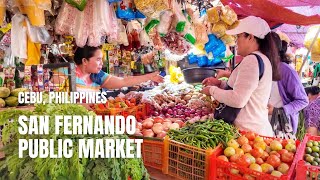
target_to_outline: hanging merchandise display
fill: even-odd
[[[74,7],[76,7],[79,11],[83,11],[85,8],[88,0],[67,0],[65,1]]]

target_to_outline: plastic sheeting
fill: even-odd
[[[276,0],[220,0],[224,5],[228,5],[232,7],[239,16],[247,16],[251,15],[260,17],[264,19],[269,23],[270,27],[285,23],[286,24],[299,25],[303,25],[320,24],[320,18],[319,14],[308,16],[304,15],[304,13],[300,14],[282,6],[271,2]],[[287,2],[287,6],[290,2],[290,6],[296,6],[301,5],[300,1],[299,2],[300,4],[295,5],[294,2],[296,2],[299,0],[289,0],[281,2]],[[320,2],[317,0],[304,1],[311,4],[319,4]],[[281,3],[280,1],[276,3]]]

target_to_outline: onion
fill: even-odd
[[[185,119],[187,117],[184,115],[180,115],[181,120],[182,119]]]
[[[155,134],[154,133],[151,129],[147,129],[143,131],[143,136],[148,137],[154,137]]]
[[[177,111],[173,111],[173,116],[176,117],[177,115]]]
[[[173,110],[172,109],[168,109],[167,113],[172,115],[173,114]]]
[[[185,116],[189,117],[190,115],[190,111],[185,111],[184,114]]]
[[[163,108],[162,111],[164,113],[166,113],[168,109],[169,108]]]
[[[142,125],[139,121],[136,125],[136,128],[140,130],[142,130]]]
[[[137,133],[133,135],[137,136],[143,136],[143,134],[141,133]]]
[[[142,124],[142,126],[143,128],[148,129],[152,128],[153,124],[153,121],[152,120],[148,118],[149,119],[144,120]]]
[[[171,124],[169,128],[172,129],[179,129],[179,127],[180,127],[178,123],[175,123]]]
[[[155,134],[159,134],[162,130],[163,132],[163,127],[161,123],[155,123],[152,128],[152,129]]]
[[[196,111],[193,109],[191,109],[190,112],[192,114],[194,114]]]
[[[190,116],[189,114],[190,118],[194,118],[195,116],[195,114],[190,114]]]
[[[168,131],[170,127],[170,126],[172,123],[170,120],[168,121],[163,122],[162,126],[163,124],[163,129],[164,131]]]
[[[180,129],[184,123],[182,120],[176,120],[175,123],[179,124]]]
[[[156,111],[152,113],[154,117],[155,116],[159,116],[159,113]]]
[[[157,133],[157,137],[160,138],[164,138],[165,137],[167,133],[165,131],[161,131],[158,135]]]
[[[154,117],[156,118],[152,118],[154,119],[154,123],[163,123],[164,119],[161,117]]]
[[[167,118],[171,118],[173,116],[167,113],[165,116]]]
[[[140,133],[141,135],[141,130],[140,129],[136,129],[135,134],[139,134]]]
[[[181,109],[180,108],[177,112],[178,115],[182,115],[183,113]]]

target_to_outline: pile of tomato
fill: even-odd
[[[277,177],[281,177],[283,174],[287,174],[293,161],[296,150],[296,144],[294,140],[288,139],[290,140],[275,139],[262,137],[251,132],[247,132],[241,136],[237,139],[233,139],[228,142],[227,146],[224,150],[224,154],[219,156],[218,159],[219,159],[233,163],[240,165],[238,166],[249,168],[255,171],[266,173],[270,174]],[[238,175],[242,175],[246,178],[251,175],[245,174],[240,174],[243,173],[236,169],[230,169],[230,173]]]

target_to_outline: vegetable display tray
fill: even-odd
[[[315,179],[313,180],[320,179],[320,167],[309,165],[305,164],[305,162],[303,159],[303,157],[305,153],[306,145],[309,140],[318,141],[320,141],[320,136],[311,136],[310,134],[306,134],[301,144],[301,147],[297,153],[297,162],[298,160],[296,171],[300,173],[297,173],[296,178],[298,180],[309,180]]]
[[[193,180],[206,180],[210,179],[209,176],[209,172],[210,168],[209,167],[210,157],[216,156],[218,149],[223,145],[219,144],[215,149],[208,149],[206,150],[188,145],[171,140],[167,136],[164,141],[165,147],[168,147],[167,151],[165,158],[168,162],[167,170],[165,173],[178,179]]]
[[[283,175],[280,177],[276,177],[266,173],[255,171],[245,167],[239,166],[239,165],[235,163],[227,162],[217,158],[218,156],[223,155],[223,150],[221,146],[217,151],[217,155],[215,156],[211,156],[210,163],[210,179],[215,180],[221,180],[225,179],[232,180],[246,180],[240,175],[243,174],[251,175],[252,179],[259,180],[289,180],[294,179],[295,174],[295,170],[297,162],[296,158],[299,150],[300,148],[301,150],[300,141],[296,139],[296,143],[297,151],[295,155],[295,158],[292,163],[287,174]],[[265,139],[276,139],[278,138],[261,136]],[[235,174],[231,173],[232,170],[239,171],[239,174]],[[245,134],[244,130],[241,134]]]

